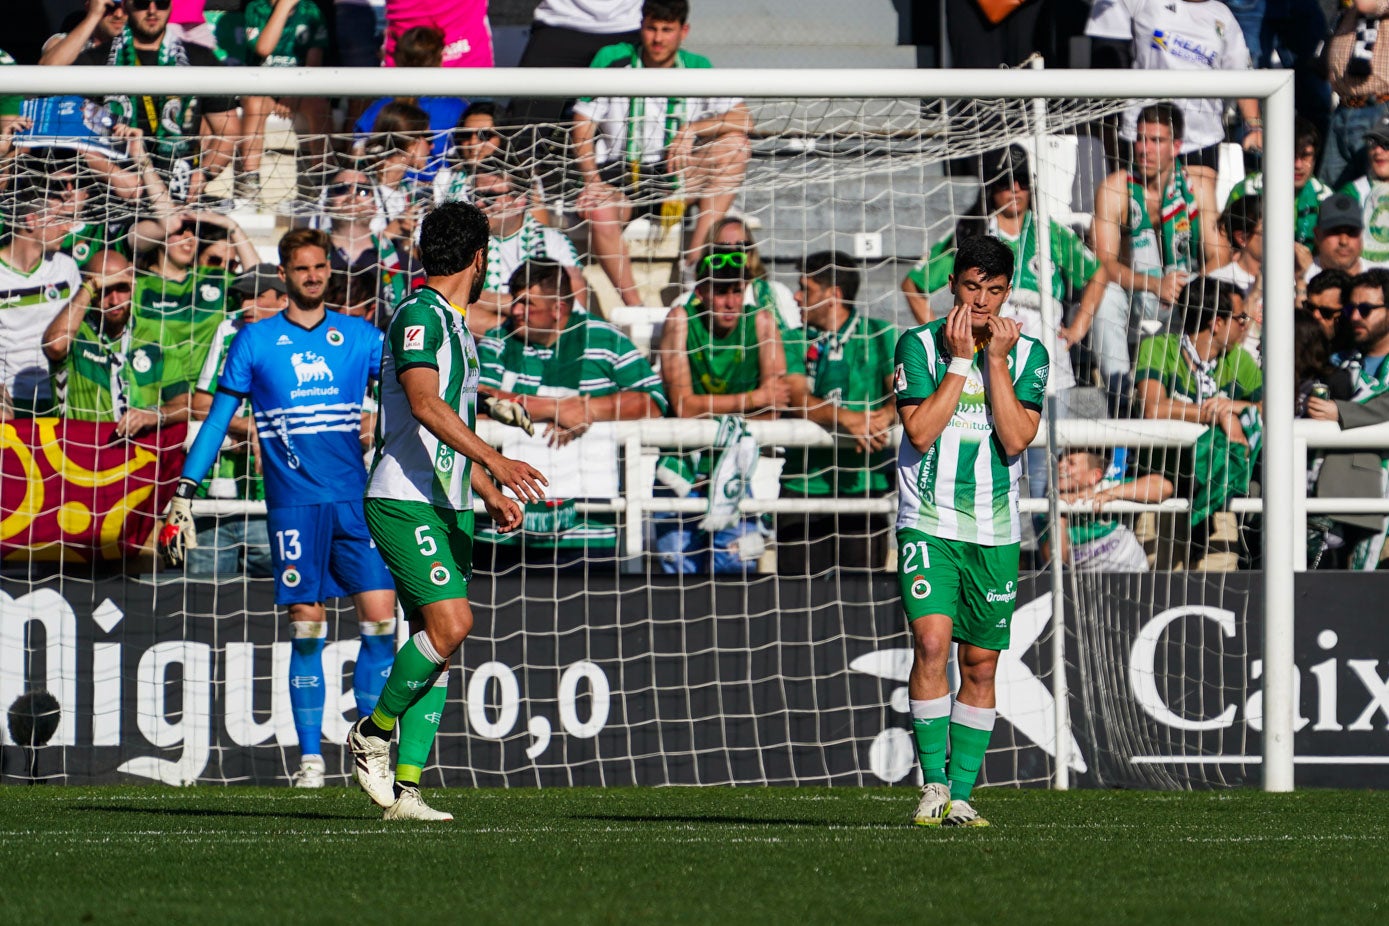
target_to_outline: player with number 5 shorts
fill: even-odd
[[[161,553],[171,566],[181,565],[185,550],[196,545],[190,501],[220,450],[230,422],[245,400],[250,401],[262,462],[277,604],[288,608],[292,649],[289,667],[290,699],[302,761],[292,780],[296,787],[323,787],[325,771],[320,742],[327,693],[322,656],[326,641],[325,600],[350,595],[356,607],[362,641],[352,680],[358,711],[363,717],[373,709],[394,655],[394,593],[390,576],[367,531],[361,496],[366,480],[362,442],[364,397],[379,371],[382,346],[381,333],[365,321],[327,310],[322,302],[329,275],[329,239],[325,233],[306,229],[287,232],[279,242],[280,269],[290,304],[284,311],[239,331],[228,348],[212,405],[190,450],[160,540]]]
[[[422,223],[420,245],[427,284],[398,304],[388,330],[382,369],[378,443],[366,493],[366,517],[371,532],[391,572],[412,634],[397,654],[376,709],[350,729],[347,745],[355,760],[357,781],[389,819],[450,820],[452,815],[427,806],[418,785],[445,707],[448,661],[472,628],[473,617],[468,598],[474,540],[474,492],[504,532],[522,524],[522,507],[504,495],[494,479],[524,501],[541,499],[546,479],[528,464],[503,457],[475,434],[480,364],[475,343],[465,323],[466,308],[480,296],[485,278],[489,231],[487,217],[472,204],[450,202],[438,206]],[[390,742],[398,725],[401,733],[394,777],[389,764]]]
[[[1000,652],[1006,649],[1018,590],[1020,529],[1018,502],[1021,456],[1037,433],[1048,374],[1048,354],[1039,341],[1021,335],[1016,323],[998,315],[1010,294],[1015,265],[1012,250],[996,237],[978,236],[960,242],[949,283],[955,302],[947,317],[907,331],[897,345],[894,388],[904,432],[898,455],[898,567],[902,598],[913,640],[913,662],[908,686],[914,733],[925,783],[912,822],[924,826],[988,826],[968,801],[984,759],[995,718],[994,674]],[[958,642],[959,691],[953,705],[946,670],[952,641]]]

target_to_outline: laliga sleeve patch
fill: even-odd
[[[894,376],[894,390],[899,393],[906,390],[908,383],[904,364],[897,364]]]
[[[407,326],[404,331],[404,350],[408,351],[417,350],[423,350],[425,342],[425,327],[421,325],[416,325],[412,326]]]

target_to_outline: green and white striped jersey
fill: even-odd
[[[578,251],[562,231],[544,226],[528,213],[525,217],[521,228],[511,235],[504,237],[492,235],[489,240],[489,249],[485,283],[486,290],[504,294],[509,293],[508,283],[511,276],[521,264],[530,259],[553,261],[565,267],[579,266]]]
[[[898,452],[899,509],[896,530],[915,529],[933,536],[989,546],[1019,543],[1018,482],[1021,475],[1021,456],[1006,457],[994,437],[993,415],[988,398],[989,373],[976,356],[958,405],[940,437],[924,455],[904,438]],[[899,408],[921,403],[937,390],[952,359],[943,335],[946,318],[907,331],[897,345],[894,386]],[[1040,410],[1045,397],[1048,369],[1048,353],[1039,341],[1022,335],[1007,358],[1017,398],[1027,408]]]
[[[648,393],[664,413],[669,409],[660,379],[644,356],[618,328],[579,310],[573,310],[566,326],[555,343],[548,347],[533,345],[512,334],[509,324],[494,329],[478,344],[483,366],[481,383],[492,388],[521,394],[560,398],[581,395],[597,398],[623,391],[636,391]]]
[[[439,372],[439,396],[471,428],[476,428],[476,400],[481,367],[474,339],[465,324],[463,312],[432,288],[422,287],[398,304],[387,333],[380,380],[381,396],[376,435],[377,448],[366,492],[367,497],[419,502],[456,510],[471,510],[470,460],[437,438],[414,417],[398,375],[414,367],[429,367]]]

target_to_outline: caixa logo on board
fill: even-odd
[[[157,639],[155,634],[210,634],[208,623],[146,616],[131,619],[108,597],[81,620],[61,593],[46,587],[15,598],[0,590],[0,710],[30,689],[47,689],[57,698],[62,712],[49,746],[82,748],[115,747],[124,759],[113,771],[176,785],[191,785],[206,773],[215,748],[298,747],[288,689],[308,682],[289,675],[290,643],[274,640],[269,629],[254,643],[239,629],[234,641],[218,645],[189,639]],[[554,696],[528,702],[525,729],[517,730],[522,704],[522,680],[510,666],[496,660],[465,671],[466,709],[455,707],[476,737],[498,740],[527,735],[526,756],[534,760],[549,749],[556,732],[575,739],[593,739],[603,731],[612,709],[612,687],[602,666],[583,658],[564,667],[534,667],[529,672],[558,672]],[[323,651],[325,703],[323,741],[343,743],[356,708],[349,676],[358,654],[358,639],[331,641]],[[166,751],[164,755],[139,754],[154,750]]]
[[[1209,606],[1183,605],[1159,612],[1141,626],[1130,648],[1127,670],[1129,693],[1147,716],[1172,730],[1197,732],[1229,729],[1242,721],[1255,731],[1262,730],[1263,692],[1243,681],[1243,676],[1190,679],[1187,684],[1203,688],[1202,696],[1180,700],[1207,708],[1196,714],[1164,694],[1159,682],[1165,650],[1185,634],[1202,635],[1192,622],[1207,623],[1224,639],[1237,644],[1241,625],[1234,611]],[[1349,658],[1340,633],[1327,627],[1315,632],[1315,656],[1327,656],[1310,665],[1294,667],[1294,730],[1321,733],[1355,733],[1375,731],[1376,714],[1380,715],[1379,731],[1389,728],[1389,678],[1381,677],[1378,658]],[[1247,679],[1255,683],[1263,674],[1263,659],[1249,658]]]

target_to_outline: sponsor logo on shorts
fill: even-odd
[[[1017,594],[1014,581],[1010,581],[1006,584],[1004,592],[999,592],[994,589],[989,589],[986,594],[986,600],[992,603],[1007,602],[1012,602],[1016,600]]]
[[[421,325],[407,326],[404,331],[404,340],[403,349],[408,351],[411,350],[423,350],[425,338],[425,327]]]
[[[282,584],[289,588],[297,587],[301,582],[301,575],[295,566],[288,566],[282,574],[281,579]]]
[[[326,333],[326,340],[329,345],[334,346],[341,346],[344,342],[344,337],[341,331],[334,327],[330,327]]]
[[[430,581],[437,586],[444,586],[450,579],[451,575],[448,569],[438,562],[434,562],[431,566],[429,574]]]
[[[932,588],[928,580],[923,575],[918,575],[914,577],[910,587],[910,593],[914,599],[923,599],[927,597],[931,594]]]

